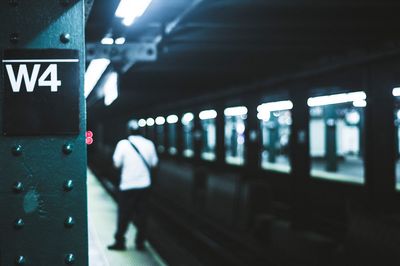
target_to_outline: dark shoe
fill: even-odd
[[[126,248],[125,244],[118,243],[114,243],[114,244],[107,247],[109,250],[113,250],[122,251],[126,250]]]
[[[136,244],[135,249],[138,251],[145,251],[145,246],[142,242],[142,244]]]

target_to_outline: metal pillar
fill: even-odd
[[[83,94],[83,80],[85,68],[84,39],[84,1],[74,0],[66,1],[52,1],[48,0],[26,1],[0,1],[0,50],[4,57],[4,49],[73,49],[79,51],[79,61],[77,65],[80,84],[77,102],[79,102],[79,133],[67,134],[44,134],[17,136],[0,136],[0,208],[1,212],[0,227],[0,265],[32,265],[36,266],[69,265],[88,265],[87,207],[86,190],[86,152],[85,137],[86,123],[85,100]],[[0,79],[1,89],[0,98],[0,105],[4,106],[5,76],[3,67]],[[0,120],[3,128],[4,118],[4,108],[0,108]],[[28,57],[30,52],[26,50]]]
[[[326,128],[326,134],[325,138],[326,148],[326,159],[327,163],[326,166],[326,170],[329,172],[337,172],[338,168],[338,163],[337,152],[336,145],[337,147],[336,134],[336,117],[335,108],[333,105],[329,105],[324,108],[324,120]]]
[[[277,144],[279,137],[279,125],[277,119],[278,118],[271,113],[270,121],[268,122],[269,134],[269,138],[268,157],[268,162],[271,163],[276,163],[277,151]]]

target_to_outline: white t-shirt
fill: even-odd
[[[154,144],[149,140],[140,136],[128,136],[129,141],[126,139],[119,141],[114,152],[113,159],[115,167],[120,168],[121,166],[121,175],[120,190],[125,190],[148,187],[151,183],[149,170],[148,169],[137,152],[130,143],[130,140],[137,147],[145,159],[149,166],[153,167],[157,165],[158,159]]]

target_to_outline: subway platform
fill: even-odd
[[[97,179],[89,169],[87,177],[88,189],[88,198],[89,254],[89,266],[96,266],[164,266],[166,264],[156,252],[149,243],[146,243],[146,251],[139,251],[135,250],[133,241],[136,230],[133,225],[130,225],[129,230],[126,236],[127,240],[127,251],[109,251],[106,246],[113,242],[113,237],[116,227],[117,206],[114,200],[105,190]]]

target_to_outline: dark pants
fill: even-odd
[[[147,217],[146,212],[147,212],[146,207],[147,209],[146,202],[149,191],[148,187],[143,189],[135,189],[120,191],[118,197],[118,226],[117,231],[115,235],[116,242],[124,244],[125,242],[125,234],[128,228],[129,222],[133,221],[136,227],[137,231],[135,241],[135,245],[143,245],[146,238],[146,221]]]

